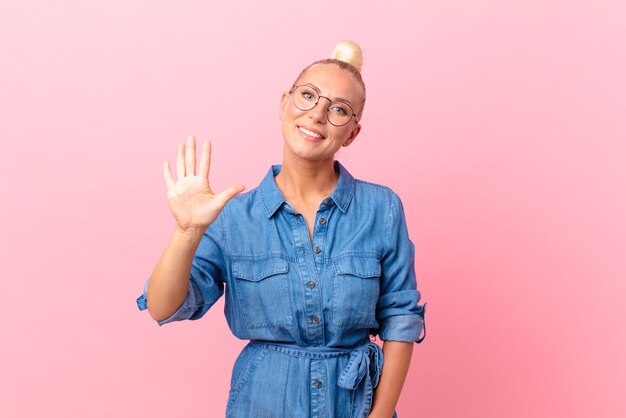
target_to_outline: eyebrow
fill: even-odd
[[[332,99],[333,102],[338,101],[344,102],[352,107],[352,103],[347,99],[340,97],[336,97]],[[315,90],[316,90],[319,95],[321,95],[321,90],[316,86],[310,83],[303,84],[311,87]]]

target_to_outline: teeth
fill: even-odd
[[[321,139],[321,135],[318,134],[301,127],[299,127],[299,131],[300,130],[306,134],[315,138],[320,139]]]

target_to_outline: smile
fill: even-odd
[[[304,133],[306,135],[316,139],[322,139],[323,137],[321,134],[311,131],[305,128],[299,126],[298,128],[300,132]]]

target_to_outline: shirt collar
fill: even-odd
[[[260,186],[262,205],[267,218],[271,217],[285,201],[284,197],[275,182],[274,178],[280,171],[283,165],[272,165],[261,182]],[[335,159],[334,164],[335,171],[339,173],[339,178],[335,190],[331,193],[329,197],[339,208],[344,213],[345,213],[351,201],[354,192],[355,180],[345,167]]]

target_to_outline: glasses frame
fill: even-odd
[[[344,126],[348,124],[354,116],[356,122],[359,123],[358,116],[354,112],[354,110],[351,105],[345,102],[340,101],[340,102],[333,101],[329,98],[320,94],[316,90],[316,89],[309,85],[298,85],[294,84],[288,93],[292,96],[292,101],[294,105],[298,109],[302,111],[307,111],[315,108],[319,102],[322,97],[330,102],[326,110],[325,114],[326,116],[326,120],[332,125],[338,127]],[[303,109],[297,106],[293,97],[293,93],[298,87],[306,86],[310,87],[315,90],[318,97],[316,101],[313,106],[308,109]],[[333,103],[340,103],[344,105],[349,107],[353,112],[349,119],[344,124],[338,125],[331,122],[328,116],[328,112],[330,108]]]

